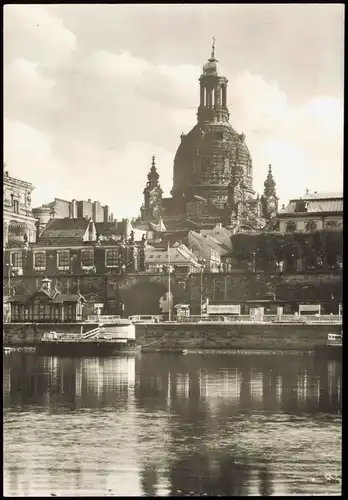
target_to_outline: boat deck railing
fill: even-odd
[[[86,322],[91,323],[108,324],[113,323],[116,321],[121,320],[121,316],[119,315],[89,315],[87,320],[86,321]]]

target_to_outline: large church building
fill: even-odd
[[[231,229],[235,228],[258,229],[264,226],[268,218],[277,211],[278,200],[275,189],[275,185],[270,166],[263,196],[257,198],[253,189],[253,167],[251,155],[245,141],[245,135],[234,130],[229,121],[230,116],[227,104],[228,86],[227,78],[219,75],[214,42],[211,56],[203,67],[203,72],[199,79],[200,89],[200,100],[197,113],[197,124],[186,134],[182,134],[174,160],[173,185],[170,198],[163,198],[154,156],[144,193],[144,200],[138,223],[157,223],[162,219],[167,229],[174,229],[185,224],[197,229],[208,229],[220,224]]]

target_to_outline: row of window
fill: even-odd
[[[305,226],[305,231],[312,232],[317,230],[318,228],[318,224],[314,221],[308,221]],[[294,221],[289,221],[286,225],[286,232],[293,232],[297,230],[297,223]],[[328,228],[338,228],[339,226],[338,222],[333,220],[328,220],[330,221],[325,221],[325,227]]]
[[[117,267],[121,264],[122,256],[118,249],[108,249],[105,253],[106,267]],[[57,267],[61,270],[70,270],[71,261],[69,249],[57,252]],[[82,267],[94,267],[94,249],[81,250],[81,263]],[[46,252],[34,252],[34,270],[46,270]],[[22,252],[15,252],[11,254],[10,265],[14,268],[23,268],[23,256]]]
[[[35,301],[34,304],[30,304],[29,306],[21,304],[12,304],[11,309],[11,319],[13,322],[20,321],[50,321],[54,322],[59,321],[74,321],[76,318],[76,304],[65,304],[63,307],[58,305],[44,304]],[[63,311],[64,317],[61,315]]]

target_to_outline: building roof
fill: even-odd
[[[161,217],[158,223],[149,222],[149,224],[148,222],[150,230],[158,232],[165,232],[166,230],[166,228],[162,219]]]
[[[57,290],[54,296],[49,295],[44,289],[40,289],[28,295],[21,294],[15,295],[9,298],[9,302],[14,303],[20,303],[24,304],[28,302],[39,292],[44,292],[48,297],[51,301],[51,303],[55,303],[60,304],[58,303],[73,302],[77,302],[81,300],[85,301],[84,297],[80,294],[61,294]]]
[[[319,200],[330,199],[343,199],[343,192],[318,192],[314,191],[316,192],[306,192],[304,196],[299,199],[315,199]]]
[[[170,248],[170,265],[193,265],[197,267],[200,267],[196,257],[185,245],[181,244],[176,244]],[[163,265],[169,265],[168,252],[168,247],[156,248],[151,246],[147,246],[145,250],[145,258],[146,262],[150,264],[150,263]]]
[[[217,252],[221,255],[223,255],[230,250],[230,249],[211,236],[206,234],[200,234],[194,231],[190,231],[188,236],[188,240],[191,247],[196,245],[202,248],[207,247]]]
[[[44,242],[58,239],[60,240],[64,238],[76,240],[82,240],[90,223],[90,219],[82,218],[75,219],[67,218],[55,218],[50,220],[45,228],[39,238],[39,242]]]
[[[207,230],[201,230],[200,233],[202,234],[206,234],[213,238],[226,247],[230,249],[232,248],[231,238],[232,234],[232,233],[229,229],[225,228],[220,224],[219,224],[214,227],[214,228]]]
[[[178,230],[186,230],[184,229],[193,230],[199,230],[201,226],[195,222],[187,218],[174,225],[173,229]]]
[[[279,215],[291,214],[298,213],[306,213],[310,214],[321,213],[338,213],[343,212],[343,198],[319,198],[313,199],[308,198],[304,199],[291,200],[289,204],[283,209],[279,210]],[[300,204],[302,201],[304,208],[302,208]]]
[[[95,224],[96,230],[99,234],[100,236],[109,238],[116,235],[124,234],[125,225],[123,221],[119,221],[121,222],[96,222]]]

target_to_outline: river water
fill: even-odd
[[[171,496],[216,495],[225,496],[309,494],[341,494],[341,484],[328,482],[327,475],[341,476],[341,400],[342,366],[338,361],[319,361],[309,356],[284,355],[280,356],[263,356],[140,354],[133,357],[81,358],[40,357],[27,353],[11,353],[4,355],[4,496],[89,496]]]

